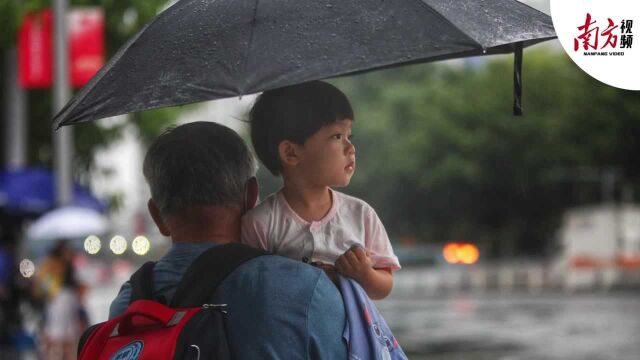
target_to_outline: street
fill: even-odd
[[[449,297],[412,299],[392,296],[379,304],[379,309],[385,317],[408,356],[412,359],[483,360],[488,359],[523,360],[636,360],[640,358],[639,334],[640,330],[640,297],[638,293],[587,294],[568,295],[562,294],[497,294],[453,295]]]

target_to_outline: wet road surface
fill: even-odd
[[[488,360],[640,360],[640,292],[601,294],[461,294],[448,296],[413,298],[407,295],[394,295],[377,304],[401,345],[411,359]]]

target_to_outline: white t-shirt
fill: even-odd
[[[302,219],[289,205],[281,190],[269,196],[255,208],[246,213],[242,218],[241,241],[250,246],[263,249],[272,253],[307,262],[317,262],[334,264],[338,257],[355,245],[364,246],[371,254],[375,268],[389,268],[394,271],[400,269],[400,264],[394,253],[384,226],[371,206],[361,200],[330,189],[332,196],[332,207],[322,220],[310,222]]]

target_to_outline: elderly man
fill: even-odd
[[[190,264],[204,251],[217,245],[239,241],[240,221],[242,214],[255,205],[258,195],[254,161],[243,140],[232,130],[214,123],[196,122],[177,127],[161,135],[150,147],[144,161],[143,170],[151,191],[148,208],[161,233],[171,238],[173,245],[167,254],[158,261],[153,270],[153,296],[171,299],[182,276]],[[347,350],[342,335],[346,320],[341,296],[336,288],[320,269],[271,254],[249,260],[230,274],[212,296],[212,303],[228,303],[228,342],[235,359],[347,359]],[[111,305],[110,319],[126,311],[131,296],[131,285],[127,281]]]

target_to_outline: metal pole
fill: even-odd
[[[5,51],[5,70],[6,78],[5,83],[6,105],[5,149],[5,163],[8,169],[17,169],[24,168],[27,164],[27,132],[26,109],[26,93],[18,84],[18,67],[17,52],[15,48]]]
[[[53,35],[55,59],[54,68],[53,110],[54,114],[58,113],[68,101],[70,97],[69,80],[67,34],[67,26],[66,17],[68,6],[68,0],[53,0],[53,7],[54,29]],[[73,156],[73,131],[71,127],[65,127],[53,133],[54,150],[55,154],[54,160],[56,183],[56,202],[58,206],[69,204],[72,200],[72,184],[71,167]]]

